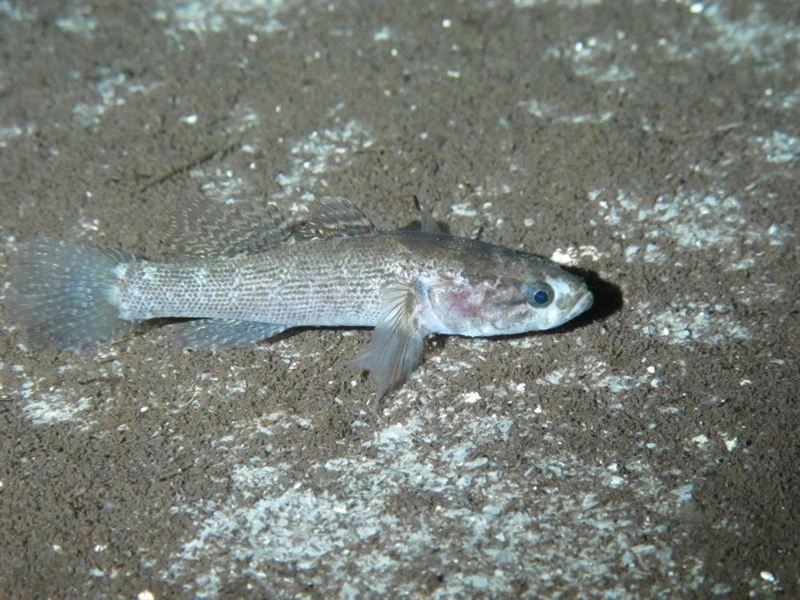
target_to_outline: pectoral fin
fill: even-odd
[[[370,371],[375,382],[378,399],[405,381],[420,361],[423,349],[423,341],[427,332],[420,326],[418,317],[419,295],[414,284],[397,284],[386,290],[383,310],[374,331],[372,339],[367,348],[350,362],[364,370]]]

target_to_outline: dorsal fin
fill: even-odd
[[[443,233],[443,230],[439,224],[435,219],[430,209],[420,201],[418,197],[414,195],[414,201],[420,213],[421,231],[432,233]]]
[[[177,254],[202,257],[228,258],[243,254],[260,252],[286,241],[291,237],[290,227],[276,206],[261,198],[257,199],[243,194],[225,194],[215,191],[206,194],[189,203],[172,221],[174,240],[172,250]]]
[[[178,255],[211,258],[229,258],[240,255],[261,252],[280,244],[292,241],[302,241],[332,237],[344,237],[371,234],[375,228],[361,210],[343,197],[321,197],[308,204],[308,213],[290,222],[285,219],[277,206],[245,194],[224,194],[215,190],[189,203],[173,220],[171,250]]]
[[[321,197],[308,204],[308,215],[302,219],[294,233],[295,240],[308,240],[332,237],[345,237],[372,234],[376,228],[359,208],[343,197]]]

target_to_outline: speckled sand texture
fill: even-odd
[[[571,0],[384,2],[215,1],[81,2],[1,2],[0,7],[0,294],[7,294],[7,263],[21,242],[39,235],[94,242],[153,257],[166,256],[175,236],[170,220],[193,200],[258,195],[292,212],[314,194],[348,196],[383,228],[405,227],[420,218],[410,197],[416,193],[453,232],[542,254],[589,274],[599,301],[588,317],[558,332],[496,340],[432,339],[414,379],[378,404],[368,379],[342,365],[368,340],[368,331],[306,330],[246,350],[184,353],[170,345],[170,327],[152,328],[81,354],[33,352],[0,308],[0,596],[7,598],[357,598],[725,597],[788,598],[800,593],[800,405],[798,401],[798,166],[800,159],[800,39],[797,2],[631,2]]]

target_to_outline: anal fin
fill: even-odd
[[[211,349],[216,350],[236,348],[251,345],[278,334],[289,328],[285,325],[238,320],[222,319],[199,319],[180,323],[177,327],[177,341],[180,346],[195,349]]]

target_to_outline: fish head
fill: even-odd
[[[434,326],[429,328],[432,332],[479,337],[516,334],[558,327],[589,309],[593,303],[593,295],[584,281],[579,277],[566,271],[551,261],[530,254],[515,253],[494,265],[492,270],[482,269],[478,272],[463,272],[454,277],[440,279],[427,285],[427,305],[424,317]]]

